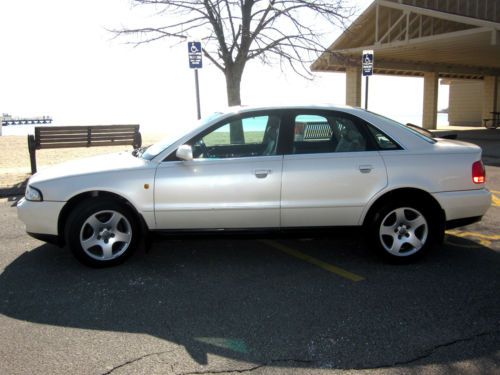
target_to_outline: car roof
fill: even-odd
[[[273,105],[244,105],[227,107],[226,109],[219,112],[226,113],[243,113],[259,111],[278,110],[312,109],[317,110],[336,110],[355,113],[358,112],[362,112],[366,111],[360,108],[343,105],[339,105],[327,103],[320,104],[303,103],[299,104]]]

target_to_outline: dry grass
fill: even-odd
[[[19,190],[30,175],[31,168],[26,136],[0,136],[0,195],[8,195],[9,192]],[[38,171],[46,167],[66,161],[95,155],[112,153],[127,150],[132,151],[132,146],[111,146],[109,147],[73,148],[38,150],[36,154]],[[148,145],[161,139],[164,136],[160,134],[143,134],[143,145]]]

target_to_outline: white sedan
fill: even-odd
[[[371,244],[386,259],[398,262],[413,260],[427,252],[433,244],[442,240],[446,228],[464,225],[480,220],[490,206],[491,194],[485,187],[485,173],[479,146],[453,140],[431,138],[424,133],[381,116],[358,108],[325,106],[297,106],[291,107],[230,108],[203,121],[199,128],[177,139],[168,140],[131,152],[79,160],[41,171],[30,178],[24,198],[18,203],[18,213],[30,236],[68,246],[79,260],[89,266],[100,267],[118,264],[130,255],[149,231],[285,231],[299,228],[320,229],[342,226],[355,226],[363,228]]]

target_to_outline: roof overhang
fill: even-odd
[[[383,0],[376,0],[365,11],[311,66],[312,71],[344,71],[349,67],[361,67],[361,52],[366,49],[375,51],[375,73],[381,74],[422,76],[426,72],[437,72],[441,77],[456,78],[481,78],[487,75],[500,76],[500,23],[414,6]]]

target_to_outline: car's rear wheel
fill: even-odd
[[[438,229],[437,223],[431,209],[425,206],[402,201],[397,203],[388,204],[382,207],[374,216],[371,224],[370,235],[373,242],[375,242],[378,252],[386,260],[397,263],[404,263],[413,261],[427,253],[434,244]]]
[[[83,202],[75,208],[68,218],[66,230],[66,241],[76,258],[85,265],[93,267],[107,267],[121,263],[132,254],[137,245],[139,236],[139,228],[135,215],[127,205],[114,200],[105,200],[97,198]]]

